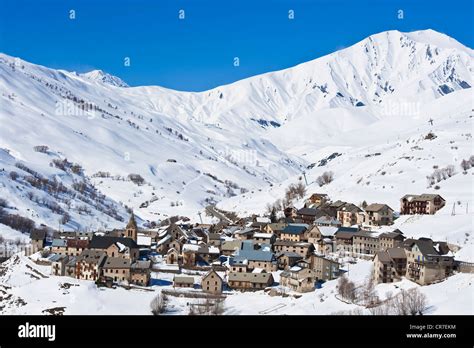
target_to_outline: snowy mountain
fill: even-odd
[[[289,69],[260,75],[203,92],[180,92],[155,86],[129,87],[118,78],[99,71],[79,75],[33,64],[0,53],[0,149],[0,195],[8,201],[8,210],[53,227],[62,220],[65,229],[78,229],[122,226],[127,213],[124,206],[132,207],[143,220],[156,221],[172,215],[188,216],[199,222],[197,215],[206,205],[221,202],[221,206],[248,213],[249,207],[256,207],[261,211],[307,168],[335,152],[342,153],[326,167],[333,170],[338,181],[325,188],[336,196],[351,198],[355,202],[365,199],[387,200],[392,205],[412,184],[413,193],[426,190],[426,174],[433,171],[432,165],[454,164],[470,155],[472,140],[468,135],[472,120],[473,51],[443,34],[429,30],[410,33],[390,31],[371,36],[348,48]],[[387,170],[395,159],[414,155],[426,166],[395,163],[398,172]],[[453,197],[470,175],[452,177],[446,182]],[[438,137],[434,141],[418,143],[419,138],[432,130]],[[323,168],[316,165],[307,173],[312,181]],[[413,154],[413,146],[423,147],[421,156]],[[394,176],[374,178],[378,170]],[[372,183],[362,187],[357,181],[360,177]],[[377,152],[384,154],[373,158],[365,155]],[[434,128],[427,123],[430,117],[434,119]],[[64,211],[71,217],[63,220]]]
[[[94,70],[89,72],[81,74],[79,75],[93,81],[96,81],[118,87],[129,87],[128,84],[118,77],[108,74],[101,70]]]

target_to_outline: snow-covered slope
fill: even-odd
[[[469,149],[467,114],[472,97],[473,73],[473,51],[445,35],[429,30],[410,33],[390,31],[371,36],[348,48],[289,69],[260,75],[200,93],[180,92],[154,86],[122,88],[125,84],[119,79],[100,71],[80,75],[39,66],[0,53],[0,145],[1,151],[0,194],[10,202],[12,208],[46,225],[57,226],[63,210],[70,212],[69,228],[94,228],[119,224],[126,214],[124,205],[134,208],[140,217],[147,220],[158,220],[169,215],[186,215],[195,219],[204,206],[242,193],[246,195],[232,198],[222,205],[245,211],[249,203],[262,206],[270,199],[259,194],[279,195],[278,189],[295,180],[307,166],[334,152],[345,153],[330,164],[338,184],[326,187],[330,193],[354,200],[386,200],[393,204],[411,181],[415,180],[414,192],[425,190],[425,176],[435,161],[424,164],[422,174],[408,164],[397,171],[383,169],[395,160],[415,151],[411,147],[424,145],[424,155],[442,158],[437,165],[447,165],[446,156],[458,156],[448,164],[468,155]],[[51,181],[56,180],[70,189],[64,198],[41,187],[32,187],[29,169]],[[77,197],[80,182],[88,183],[86,193],[94,192],[92,184],[98,189],[96,195],[105,195],[101,206]],[[439,137],[433,141],[418,144],[418,139],[431,128]],[[402,105],[415,106],[402,120],[393,108]],[[451,150],[446,143],[454,135],[461,145]],[[138,184],[128,179],[130,174],[139,174],[144,181]],[[319,174],[321,168],[315,167],[308,175],[311,182]],[[373,151],[384,153],[375,160],[365,155]],[[61,209],[55,214],[47,200],[57,203]],[[376,171],[386,171],[390,176],[375,178]],[[64,168],[53,163],[67,159],[69,164]],[[428,116],[435,119],[434,127],[427,127]],[[374,176],[364,187],[358,180]],[[35,151],[34,146],[47,145],[46,151]],[[460,180],[459,186],[467,183],[460,175],[451,180]],[[76,173],[71,169],[76,163],[83,169]],[[16,171],[19,176],[13,180],[10,171]]]

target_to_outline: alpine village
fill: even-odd
[[[378,203],[357,205],[339,200],[333,202],[327,194],[313,193],[299,210],[291,205],[280,211],[271,210],[268,215],[239,218],[235,214],[212,207],[206,210],[220,221],[214,224],[192,223],[184,219],[172,221],[147,229],[139,228],[133,213],[124,229],[107,231],[85,232],[34,230],[31,235],[33,249],[30,254],[41,255],[34,261],[51,266],[51,275],[75,278],[93,282],[99,287],[147,288],[165,283],[159,274],[172,274],[172,290],[161,292],[169,296],[180,296],[219,301],[236,291],[263,291],[270,296],[287,296],[302,297],[301,293],[316,291],[328,281],[338,278],[339,299],[354,302],[356,290],[344,276],[358,260],[369,260],[373,263],[369,285],[396,282],[406,278],[422,286],[443,281],[455,272],[473,273],[473,265],[454,259],[457,245],[425,238],[413,239],[405,237],[403,231],[389,227],[399,215],[434,214],[445,205],[445,200],[438,194],[404,195],[400,200],[400,209],[397,213],[389,205]],[[377,298],[367,298],[366,306],[378,306]],[[154,314],[164,313],[161,305],[151,306]],[[206,314],[198,309],[194,314]]]

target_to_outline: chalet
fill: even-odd
[[[243,290],[259,290],[264,289],[272,285],[274,281],[271,273],[250,273],[234,272],[230,272],[228,276],[228,284],[230,288],[238,289]]]
[[[299,261],[303,258],[300,254],[292,252],[282,252],[276,255],[276,256],[278,268],[279,269],[285,270],[293,266]]]
[[[77,258],[76,265],[76,269],[75,273],[77,279],[90,280],[96,281],[101,274],[101,269],[107,257],[107,253],[102,250],[98,250],[88,249],[81,253]]]
[[[169,264],[178,264],[179,262],[179,254],[177,250],[173,248],[169,249],[166,255],[166,263]]]
[[[366,218],[364,222],[369,225],[373,225],[377,226],[384,225],[389,225],[393,223],[393,209],[389,207],[389,206],[385,204],[374,203],[369,205],[364,209],[366,214]]]
[[[438,245],[428,238],[419,238],[421,239],[411,241],[404,243],[405,250],[407,257],[407,268],[406,277],[411,280],[421,285],[426,285],[446,278],[452,273],[454,265],[454,260],[453,256],[443,254]],[[436,246],[438,250],[435,249]]]
[[[314,225],[310,227],[306,235],[307,235],[307,240],[308,242],[314,244],[315,246],[322,237],[322,235],[319,227],[315,225]]]
[[[114,282],[130,282],[130,271],[131,263],[130,259],[126,258],[118,257],[107,257],[104,262],[102,266],[102,275],[108,278],[113,279]]]
[[[73,238],[75,239],[67,239],[66,246],[64,253],[64,255],[73,256],[79,256],[82,252],[88,248],[89,240],[87,239],[79,239]]]
[[[405,238],[400,230],[396,230],[391,232],[387,232],[380,234],[378,238],[379,240],[379,246],[380,250],[386,250],[390,248],[394,248],[401,247]]]
[[[208,236],[207,240],[208,240],[207,244],[213,246],[220,247],[221,245],[221,235],[217,233],[209,233]]]
[[[151,262],[149,261],[136,261],[130,265],[130,282],[133,284],[144,286],[148,286],[150,282],[150,270]]]
[[[314,208],[305,208],[307,207],[299,209],[296,213],[296,218],[302,221],[302,222],[306,224],[313,224],[318,214],[318,210]]]
[[[390,283],[400,279],[406,274],[407,260],[405,250],[402,248],[396,247],[398,248],[389,248],[386,250],[377,252],[374,257],[374,278],[377,283]]]
[[[327,204],[325,204],[318,208],[325,212],[325,214],[335,218],[337,218],[337,212],[343,208],[346,204],[350,204],[348,203],[343,201],[337,200],[337,201]]]
[[[62,255],[66,255],[67,239],[63,239],[55,238],[57,239],[53,239],[51,246],[51,252],[55,254]]]
[[[222,293],[223,283],[223,282],[222,278],[218,275],[216,271],[212,270],[205,275],[204,275],[201,281],[201,287],[204,292],[206,292],[214,294],[218,294]]]
[[[287,287],[294,291],[299,292],[310,292],[314,290],[316,278],[315,272],[309,268],[304,268],[297,266],[292,266],[288,271],[283,271],[280,275],[280,284],[285,287]]]
[[[379,242],[378,235],[369,231],[360,230],[362,231],[354,232],[352,242],[353,247],[353,251],[358,253],[374,255],[379,249]]]
[[[297,214],[297,212],[296,208],[292,207],[288,207],[284,209],[284,213],[285,217],[289,219],[293,219],[296,218]]]
[[[178,288],[193,288],[194,286],[194,277],[186,276],[175,276],[173,280],[173,287]]]
[[[246,263],[248,270],[252,270],[256,268],[262,269],[268,272],[277,271],[277,263],[276,258],[274,254],[271,250],[270,245],[258,245],[254,244],[250,241],[251,242],[243,242],[240,250],[238,250],[232,260],[236,263]]]
[[[239,230],[235,231],[233,236],[234,236],[235,239],[242,240],[250,240],[253,238],[253,234],[257,231],[256,229],[249,227],[251,228],[246,228]]]
[[[400,200],[400,214],[430,214],[432,215],[445,206],[446,202],[444,198],[437,194],[426,194],[416,195],[410,194],[403,196]]]
[[[324,280],[324,281],[336,279],[339,275],[339,263],[336,261],[319,254],[311,254],[309,258],[305,260],[310,269],[312,269],[314,272],[316,280]],[[306,266],[301,263],[297,264],[303,267]]]
[[[307,241],[307,233],[309,226],[310,225],[305,224],[301,224],[291,223],[293,224],[288,224],[281,232],[280,239],[283,240],[300,242],[301,241]]]
[[[256,232],[255,234],[254,232],[253,239],[254,243],[261,244],[270,244],[270,245],[274,243],[276,239],[276,235],[272,233],[270,233]]]
[[[242,243],[242,241],[240,240],[233,240],[229,241],[224,241],[221,246],[221,251],[222,255],[229,256],[233,255],[236,251],[241,249]]]
[[[193,244],[189,243],[183,245],[182,251],[183,261],[183,265],[188,266],[193,266],[199,263],[204,263],[208,264],[212,262],[218,258],[220,254],[220,250],[217,247],[205,245],[204,243],[200,244]]]
[[[88,247],[89,249],[103,251],[107,254],[108,257],[117,257],[128,258],[132,260],[132,261],[138,258],[139,254],[139,248],[134,239],[122,237],[102,236],[94,236],[91,240]]]
[[[274,250],[276,253],[291,252],[299,254],[300,256],[304,258],[314,251],[314,247],[313,244],[306,242],[299,242],[283,240],[277,240],[273,245]]]
[[[66,273],[66,265],[69,259],[68,256],[64,255],[54,254],[53,256],[48,259],[51,261],[51,275],[60,276],[64,276]]]
[[[309,198],[308,200],[310,203],[315,205],[318,206],[325,203],[329,201],[329,198],[327,194],[317,193],[313,193]]]
[[[364,217],[362,209],[351,203],[347,203],[340,208],[337,212],[337,219],[341,222],[342,226],[346,227],[350,227],[350,226],[362,224],[364,221]]]
[[[271,223],[266,226],[265,231],[268,233],[273,233],[279,238],[281,234],[281,231],[283,231],[287,225],[286,223]]]
[[[34,229],[30,234],[31,241],[32,245],[34,251],[37,251],[43,249],[45,245],[46,239],[46,231],[44,230],[40,230]]]
[[[354,232],[344,231],[345,230],[340,230],[335,233],[335,235],[336,247],[338,251],[352,251],[353,247],[352,248],[353,242]]]

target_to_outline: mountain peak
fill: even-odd
[[[85,73],[79,75],[93,81],[98,81],[105,84],[111,85],[117,87],[129,87],[127,83],[126,83],[121,79],[120,78],[107,73],[102,70],[92,70],[92,71]]]

